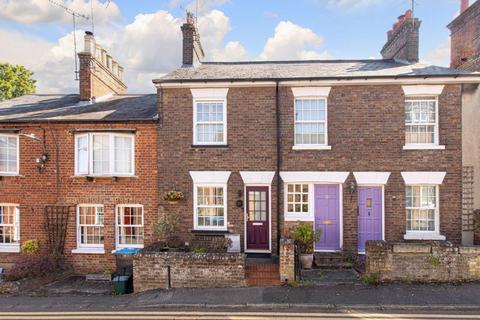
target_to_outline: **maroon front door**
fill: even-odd
[[[247,250],[269,250],[269,243],[270,239],[269,230],[269,191],[268,187],[247,187],[246,190],[247,195],[246,198],[246,223],[247,233],[246,237],[247,241]]]

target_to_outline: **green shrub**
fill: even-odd
[[[28,255],[37,255],[39,252],[40,248],[39,241],[37,240],[28,240],[24,242],[21,247],[22,252]]]
[[[380,282],[380,274],[378,273],[363,273],[360,279],[363,284],[368,285],[378,285]]]
[[[191,247],[190,251],[193,253],[206,253],[208,250],[209,249],[203,246],[194,246],[192,247]]]
[[[159,221],[154,224],[153,229],[154,234],[162,240],[165,241],[168,247],[174,247],[178,246],[178,238],[177,233],[180,228],[181,222],[179,216],[174,214],[165,214]]]
[[[314,243],[320,239],[321,234],[320,230],[314,230],[313,226],[308,223],[303,222],[293,229],[292,235],[293,239],[297,242],[299,247],[300,253],[308,254],[309,253],[313,253],[313,249]]]
[[[428,261],[432,266],[436,266],[440,265],[440,259],[437,257],[432,255],[428,257]]]

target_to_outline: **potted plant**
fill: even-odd
[[[303,269],[311,269],[313,262],[313,253],[314,243],[320,239],[321,233],[319,230],[314,230],[311,224],[305,223],[301,223],[296,227],[294,228],[292,234],[293,238],[297,243],[299,248],[300,254],[300,261]]]
[[[173,190],[165,193],[162,197],[163,200],[166,201],[171,204],[175,204],[179,201],[184,199],[184,195],[183,192],[174,190]]]

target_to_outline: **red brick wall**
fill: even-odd
[[[44,206],[56,204],[74,206],[78,204],[103,204],[105,209],[105,255],[71,254],[72,249],[76,248],[76,212],[69,217],[65,252],[67,259],[81,273],[114,270],[114,258],[110,252],[115,249],[115,232],[114,209],[116,204],[144,204],[145,226],[145,237],[147,242],[152,240],[152,225],[157,219],[157,210],[158,196],[156,179],[157,175],[157,153],[155,147],[157,143],[156,123],[100,124],[21,124],[1,125],[2,128],[8,126],[22,129],[22,133],[33,133],[42,138],[45,129],[46,148],[50,158],[46,165],[46,173],[39,173],[34,160],[43,153],[40,144],[25,137],[20,137],[20,177],[4,177],[0,182],[0,203],[13,203],[20,204],[20,232],[21,242],[31,239],[40,239],[43,250],[47,247],[44,225]],[[115,182],[110,178],[99,178],[89,182],[83,177],[74,177],[74,136],[69,130],[83,128],[136,128],[135,161],[135,178],[120,178]],[[55,138],[59,147],[59,184],[58,202],[56,192],[56,157]],[[0,263],[12,263],[19,255],[0,253]]]
[[[386,240],[401,240],[405,231],[404,183],[400,171],[446,171],[447,175],[440,189],[440,208],[441,232],[448,240],[459,242],[461,237],[461,86],[447,86],[439,99],[440,144],[446,145],[446,150],[404,151],[405,122],[404,117],[404,95],[401,86],[352,86],[348,87],[332,87],[328,103],[329,144],[333,147],[331,151],[292,151],[294,125],[293,96],[290,88],[280,88],[281,117],[282,161],[281,171],[388,171],[392,173],[385,190]],[[244,189],[239,171],[275,171],[276,165],[275,138],[275,88],[230,88],[227,96],[228,120],[228,148],[192,148],[192,97],[189,89],[162,89],[161,100],[162,126],[159,130],[159,166],[160,170],[159,189],[160,194],[171,189],[174,184],[186,194],[186,200],[174,206],[163,204],[162,210],[175,212],[184,218],[183,236],[188,238],[193,227],[193,184],[188,172],[193,170],[206,171],[224,170],[233,171],[228,186],[228,213],[229,229],[241,234],[243,247],[244,223],[243,209],[235,207],[235,200],[244,199],[237,194]],[[353,250],[357,245],[357,203],[356,194],[350,194],[347,187],[354,176],[350,175],[344,186],[344,248]],[[273,251],[276,251],[276,186],[274,177],[272,188]],[[283,186],[280,193],[281,225],[283,230]]]

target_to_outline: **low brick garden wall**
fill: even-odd
[[[366,248],[366,274],[378,274],[381,281],[430,282],[452,282],[475,281],[480,280],[480,247],[472,247],[454,246],[448,242],[412,243],[390,243],[383,241],[368,241]]]
[[[156,289],[167,289],[170,283],[171,288],[201,288],[224,287],[241,287],[245,286],[245,255],[241,253],[196,253],[174,252],[146,252],[142,250],[134,256],[133,269],[134,292],[141,292]],[[170,280],[169,277],[169,268],[170,270]]]

